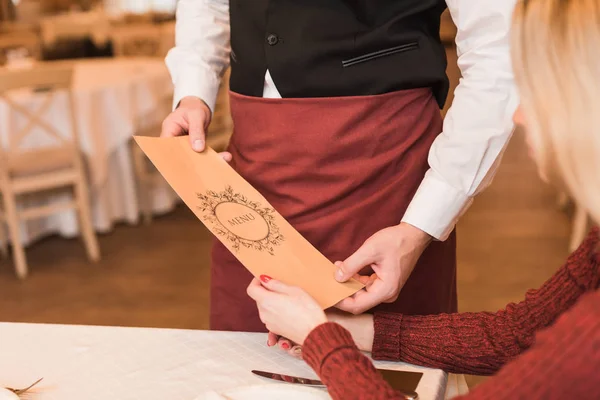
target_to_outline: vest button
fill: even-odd
[[[266,39],[267,43],[271,46],[273,46],[277,44],[279,40],[278,36],[275,34],[269,34]]]

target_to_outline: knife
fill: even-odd
[[[280,374],[270,372],[255,370],[250,371],[256,375],[265,378],[282,382],[293,384],[297,384],[326,388],[322,381],[313,379],[292,376],[288,375]],[[407,399],[405,400],[414,400],[418,399],[418,394],[414,392],[397,391]]]
[[[273,373],[264,371],[252,370],[251,372],[256,375],[269,379],[275,380],[287,383],[307,385],[310,386],[322,387],[325,388],[326,386],[319,380],[297,377],[292,376]]]

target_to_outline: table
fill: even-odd
[[[22,387],[44,376],[36,391],[35,399],[44,400],[98,399],[191,400],[201,399],[203,393],[226,390],[249,385],[269,383],[250,373],[251,368],[309,377],[317,377],[303,361],[295,359],[283,352],[266,346],[266,334],[162,329],[7,323],[0,323],[0,386]],[[378,367],[424,372],[417,390],[421,400],[435,400],[444,398],[446,374],[439,370],[417,367],[401,363],[375,362]]]
[[[159,123],[170,111],[172,92],[172,82],[162,59],[133,58],[129,59],[92,59],[59,62],[74,64],[73,90],[76,104],[76,116],[80,138],[80,146],[86,162],[89,176],[94,226],[98,232],[109,232],[116,221],[138,222],[139,208],[136,191],[136,184],[130,150],[131,138],[143,123]],[[54,233],[70,237],[78,235],[78,227],[75,213],[69,211],[24,223],[22,241],[26,244],[41,236]],[[46,120],[59,129],[69,124],[66,93],[56,93],[51,105],[46,114]],[[153,196],[154,209],[158,214],[170,211],[179,200],[166,183],[158,186]],[[33,110],[37,109],[44,101],[44,96],[27,90],[13,96],[17,102]],[[6,143],[9,108],[0,100],[0,139]],[[44,145],[44,133],[31,132],[27,148]],[[63,201],[65,195],[58,194],[51,197],[40,197],[39,201]]]

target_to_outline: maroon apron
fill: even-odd
[[[344,260],[377,231],[399,223],[428,168],[427,158],[431,144],[442,129],[442,118],[437,104],[430,89],[414,89],[380,95],[351,97],[272,99],[243,96],[232,92],[230,98],[234,129],[229,148],[233,156],[232,166],[251,184],[313,245],[332,261]],[[455,235],[454,231],[447,241],[431,243],[420,259],[396,302],[379,306],[374,309],[413,314],[428,314],[457,311]],[[255,302],[246,295],[246,288],[253,277],[220,242],[216,241],[212,250],[210,325],[212,330],[266,331],[258,316]]]

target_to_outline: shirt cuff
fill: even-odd
[[[416,227],[430,235],[434,238],[441,241],[446,240],[454,228],[458,220],[470,206],[473,201],[473,198],[462,193],[443,181],[434,176],[431,170],[426,174],[403,217],[401,221]]]
[[[181,65],[175,66],[172,61],[167,57],[166,62],[167,66],[171,73],[173,80],[174,88],[173,109],[175,109],[183,97],[192,96],[199,98],[205,102],[213,114],[220,86],[220,79],[216,76],[214,72],[205,72],[196,65]]]
[[[327,358],[338,350],[349,348],[357,348],[350,333],[340,325],[332,322],[327,322],[313,329],[304,342],[302,352],[302,357],[313,370],[319,375],[322,367]]]

